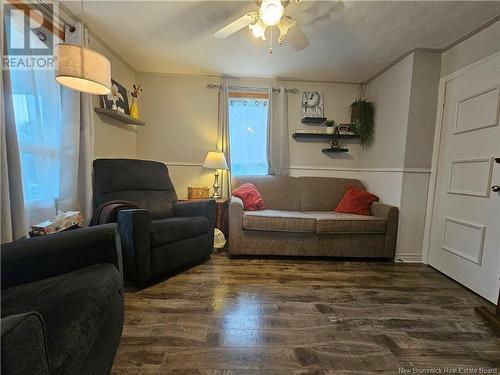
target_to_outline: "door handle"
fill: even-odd
[[[500,185],[493,185],[491,188],[492,191],[495,192],[499,192],[500,190]]]

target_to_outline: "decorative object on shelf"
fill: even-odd
[[[324,117],[323,98],[322,93],[315,91],[311,92],[302,92],[302,104],[303,118],[308,117],[313,118],[320,117]]]
[[[58,83],[71,89],[85,93],[97,95],[105,95],[109,93],[111,88],[111,65],[109,60],[103,55],[91,49],[85,47],[84,39],[85,29],[83,5],[83,0],[80,1],[81,10],[81,45],[67,44],[59,44],[56,51],[57,63],[55,78]]]
[[[229,170],[224,153],[216,151],[217,152],[208,152],[206,156],[205,160],[202,167],[209,169],[215,169],[214,178],[214,186],[213,184],[214,192],[212,198],[216,199],[220,198],[219,187],[220,189],[219,180],[219,170]]]
[[[331,147],[329,148],[322,149],[322,152],[325,153],[339,153],[348,152],[348,148],[344,148],[339,139],[337,138],[335,138],[330,141],[330,143]]]
[[[109,94],[101,96],[101,101],[103,108],[118,111],[125,114],[129,115],[128,99],[127,92],[126,88],[111,78],[111,90]]]
[[[298,129],[294,132],[297,134],[328,134],[322,129]]]
[[[117,110],[114,110],[102,108],[97,107],[96,109],[95,107],[95,112],[99,114],[119,121],[125,124],[134,125],[144,126],[145,122],[138,120],[134,119],[128,115]]]
[[[339,139],[334,139],[330,141],[330,144],[332,148],[341,148],[341,143]]]
[[[335,132],[340,135],[356,135],[356,127],[352,124],[339,124],[336,126],[336,130]]]
[[[192,200],[199,199],[208,199],[209,197],[209,188],[207,187],[188,187],[188,199]]]
[[[327,121],[327,118],[325,117],[305,117],[300,121],[304,124],[313,124],[315,125],[322,124]]]
[[[329,120],[325,122],[326,128],[326,133],[329,134],[334,134],[335,130],[335,121],[331,120]]]
[[[351,115],[351,121],[356,127],[356,131],[360,138],[360,142],[363,148],[371,146],[374,141],[374,118],[375,108],[373,103],[366,100],[365,93],[365,84],[362,83],[360,86],[358,99],[350,105]]]
[[[132,102],[130,108],[130,116],[133,118],[138,119],[139,117],[139,111],[137,101],[140,92],[142,92],[142,89],[140,85],[135,86],[137,85],[133,84],[133,90],[131,93],[132,98]]]

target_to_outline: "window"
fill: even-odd
[[[268,135],[268,102],[267,95],[263,94],[248,94],[236,93],[229,96],[229,128],[231,151],[231,171],[233,175],[268,175],[267,143]]]
[[[23,190],[28,223],[32,224],[49,218],[55,215],[55,209],[54,200],[59,196],[61,153],[61,99],[60,88],[55,79],[55,71],[39,69],[11,69],[9,73],[11,85],[14,114],[20,155]],[[24,38],[23,34],[16,31],[16,24],[11,27],[8,42],[15,44],[18,38]]]

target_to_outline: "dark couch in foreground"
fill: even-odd
[[[122,245],[125,279],[140,285],[147,284],[168,274],[208,258],[213,251],[215,218],[215,201],[209,200],[179,202],[165,164],[159,162],[129,159],[96,159],[94,163],[94,200],[96,210],[110,202],[128,202],[140,208],[119,210],[115,219],[118,223]]]
[[[2,343],[1,354],[1,371],[2,375],[21,374],[85,374],[92,375],[109,374],[121,335],[124,316],[123,285],[120,244],[115,225],[111,224],[24,240],[2,245],[1,252],[2,309],[1,334]]]

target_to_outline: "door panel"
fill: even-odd
[[[500,54],[472,67],[446,83],[436,184],[435,197],[430,240],[429,264],[496,304],[498,298],[500,269],[500,193],[491,191],[492,184],[500,185],[500,164],[494,162],[495,157],[500,157],[500,128],[499,119],[500,97]]]

